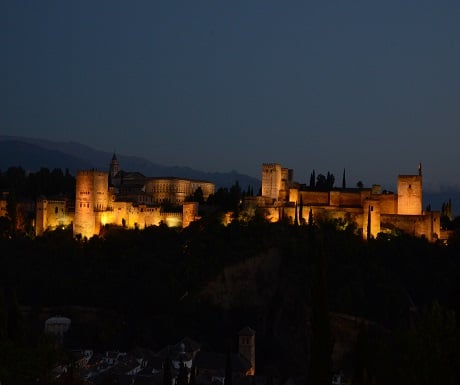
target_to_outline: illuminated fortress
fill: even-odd
[[[355,222],[365,238],[376,237],[378,233],[399,230],[415,236],[424,237],[431,241],[439,239],[441,233],[440,222],[440,212],[434,211],[424,211],[422,207],[422,173],[420,165],[417,175],[398,175],[397,193],[381,192],[381,185],[374,185],[370,188],[333,188],[321,191],[300,184],[293,181],[293,171],[283,167],[279,164],[262,164],[262,197],[250,197],[246,203],[263,209],[267,218],[273,222],[283,219],[301,224],[321,219],[342,219]]]
[[[325,219],[338,219],[355,223],[365,239],[375,237],[382,232],[400,231],[432,241],[446,238],[441,231],[440,211],[423,211],[422,202],[423,189],[421,165],[416,175],[398,175],[397,193],[382,191],[381,185],[374,185],[370,188],[339,188],[319,189],[300,184],[293,181],[293,171],[275,163],[262,164],[262,196],[245,197],[244,206],[262,209],[266,218],[273,223],[282,220],[300,224],[318,221]],[[76,179],[76,190],[75,209],[73,213],[73,202],[58,199],[52,200],[42,198],[37,201],[35,226],[36,236],[48,230],[73,224],[73,235],[89,238],[100,233],[104,225],[115,225],[130,229],[142,228],[163,223],[171,227],[186,227],[193,221],[198,219],[198,203],[186,201],[200,188],[204,200],[214,193],[215,185],[209,182],[169,177],[154,178],[145,176],[137,172],[122,172],[114,154],[109,172],[95,171],[78,171]]]
[[[186,227],[198,218],[198,202],[187,202],[187,198],[194,194],[200,187],[205,201],[214,191],[215,187],[213,183],[179,178],[149,178],[137,172],[128,172],[120,171],[118,160],[114,154],[109,172],[90,170],[76,172],[76,187],[75,212],[70,211],[68,202],[61,200],[48,200],[44,198],[37,201],[35,235],[40,235],[47,230],[69,225],[73,223],[73,232],[74,236],[89,238],[100,233],[103,226],[108,225],[115,225],[130,229],[142,228],[163,223],[170,227]]]
[[[137,228],[142,229],[146,227],[163,223],[170,227],[187,227],[190,223],[198,218],[198,202],[187,202],[186,198],[193,194],[200,187],[202,191],[204,200],[214,193],[214,185],[210,182],[176,178],[148,178],[137,172],[130,173],[119,170],[119,163],[114,153],[111,163],[109,173],[97,171],[78,171],[76,181],[76,190],[75,213],[73,232],[75,236],[90,237],[101,232],[101,226],[108,224],[120,226],[131,229]],[[163,205],[173,205],[182,207],[180,211],[165,210]]]

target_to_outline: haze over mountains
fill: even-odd
[[[75,142],[56,142],[42,139],[0,135],[0,170],[5,170],[11,166],[20,166],[27,171],[38,171],[41,167],[68,169],[74,175],[80,169],[93,169],[108,170],[109,164],[113,154],[109,152],[98,150],[83,144]],[[211,181],[218,187],[229,187],[237,181],[244,190],[249,185],[253,186],[254,191],[258,191],[262,183],[259,179],[243,174],[238,173],[237,171],[209,173],[182,166],[167,166],[155,163],[145,158],[116,153],[122,170],[129,171],[138,171],[147,176],[169,176]],[[432,210],[440,210],[443,203],[452,198],[454,215],[460,215],[460,192],[455,186],[439,191],[429,191],[428,187],[424,192],[424,206],[431,205]]]
[[[20,166],[28,171],[38,171],[41,167],[68,169],[74,175],[80,169],[91,169],[108,170],[111,159],[113,154],[105,151],[98,150],[77,142],[57,142],[34,138],[28,138],[0,135],[0,170],[5,170],[11,166]],[[237,181],[244,190],[250,184],[256,192],[262,183],[258,179],[235,171],[210,173],[192,169],[188,167],[159,165],[145,158],[116,153],[122,171],[137,171],[147,176],[169,176],[212,181],[217,187],[229,187]]]

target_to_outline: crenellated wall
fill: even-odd
[[[308,223],[310,210],[314,221],[325,219],[336,219],[353,220],[362,232],[364,238],[375,237],[383,230],[398,228],[405,232],[434,241],[441,236],[439,212],[422,212],[422,178],[420,166],[418,175],[398,175],[398,194],[383,192],[380,185],[374,185],[370,188],[334,189],[327,191],[302,190],[293,187],[296,183],[290,182],[289,194],[285,194],[283,188],[287,186],[286,181],[289,177],[287,169],[278,164],[262,164],[262,200],[256,201],[258,207],[263,208],[266,218],[272,222],[284,219],[294,223],[296,217],[299,223]]]
[[[72,224],[74,217],[73,213],[68,212],[67,205],[67,200],[63,199],[57,200],[49,200],[43,197],[36,200],[35,235],[37,236],[41,235],[48,230],[54,230],[60,227],[65,227]]]

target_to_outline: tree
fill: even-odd
[[[345,189],[346,188],[346,184],[345,171],[345,167],[343,171],[342,185],[342,189]]]
[[[203,192],[201,187],[199,186],[191,195],[186,198],[186,201],[191,202],[198,202],[199,204],[203,204],[204,202],[204,197]]]
[[[310,207],[308,219],[308,225],[311,226],[313,225],[313,215],[312,208]]]
[[[318,174],[317,178],[316,179],[316,189],[321,190],[325,190],[328,188],[328,184],[326,176],[322,174]]]
[[[313,189],[316,185],[316,181],[315,170],[313,170],[310,176],[310,178],[309,187]]]
[[[395,366],[396,383],[403,383],[409,385],[450,384],[456,384],[456,369],[459,363],[459,353],[457,349],[458,337],[454,312],[446,309],[434,300],[416,324],[404,333],[398,335],[393,350],[389,353],[394,355],[396,359]]]
[[[335,178],[333,174],[328,171],[326,179],[326,185],[328,190],[331,190],[333,187],[335,182]]]

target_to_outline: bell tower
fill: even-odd
[[[116,155],[114,152],[110,165],[110,177],[112,178],[116,176],[119,171],[119,163],[117,159]]]
[[[246,375],[251,375],[251,376],[255,375],[255,331],[248,327],[244,327],[238,334],[239,338],[238,351],[240,355],[247,359],[251,366]]]

